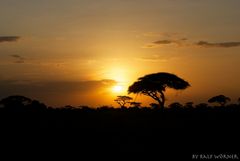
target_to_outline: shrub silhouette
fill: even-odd
[[[119,104],[121,108],[124,108],[127,103],[131,103],[129,102],[133,99],[131,97],[127,96],[117,96],[117,100],[116,98],[114,101]]]
[[[150,105],[149,103],[150,107],[154,109],[159,107],[160,106],[156,103],[150,103]]]
[[[138,94],[138,93],[143,94],[152,98],[158,102],[159,106],[159,107],[164,108],[165,101],[165,97],[164,93],[166,90],[166,88],[172,88],[178,90],[186,89],[186,88],[190,86],[190,84],[184,80],[173,74],[169,73],[159,72],[161,73],[157,73],[146,75],[145,76],[140,78],[129,87],[128,90],[129,93],[133,93]]]
[[[196,108],[201,109],[207,109],[208,108],[208,104],[206,103],[200,103],[196,105]]]
[[[218,103],[222,106],[225,106],[226,103],[232,100],[230,98],[223,95],[217,95],[219,96],[215,96],[209,99],[208,102],[211,103]]]
[[[168,107],[174,109],[179,109],[183,108],[183,105],[178,102],[173,102],[175,103],[171,103]]]
[[[22,109],[27,106],[29,106],[32,102],[32,100],[31,99],[24,96],[16,95],[12,95],[14,96],[10,96],[5,98],[0,101],[0,104],[2,104],[4,108],[10,109],[14,109],[17,110]]]
[[[44,104],[39,102],[40,101],[34,100],[33,100],[30,105],[25,106],[28,107],[32,110],[46,110],[47,108],[48,107]]]
[[[195,103],[192,102],[186,102],[185,105],[186,108],[193,108],[193,104]]]
[[[5,98],[0,101],[0,105],[4,108],[8,110],[20,111],[21,110],[43,110],[47,109],[47,106],[45,104],[38,102],[40,101],[34,100],[33,100],[24,96],[17,95],[13,95]]]

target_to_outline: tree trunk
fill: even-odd
[[[162,109],[164,109],[165,101],[165,97],[163,92],[161,90],[160,94],[161,102],[160,100],[161,104],[160,102],[161,105],[160,105]]]
[[[159,108],[162,109],[164,108],[162,101],[159,99],[157,101],[159,105]]]
[[[145,94],[151,97],[158,102],[159,106],[160,109],[164,109],[165,99],[164,93],[162,91],[158,92],[160,93],[160,95],[159,97],[157,92],[155,93],[152,92],[151,94],[150,92],[148,93]]]

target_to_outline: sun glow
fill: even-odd
[[[117,85],[113,87],[112,90],[113,92],[118,93],[122,92],[123,90],[123,86],[121,85]]]
[[[105,66],[107,67],[103,69],[102,73],[103,73],[102,77],[113,80],[117,83],[115,84],[109,88],[108,88],[110,93],[114,96],[117,94],[117,95],[121,94],[122,95],[127,95],[128,86],[131,84],[132,80],[132,74],[129,69],[131,68],[131,67],[125,64],[123,65],[116,65],[110,63],[110,64]],[[116,61],[115,63],[117,63]]]

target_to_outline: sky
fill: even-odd
[[[0,0],[0,98],[17,94],[37,99],[51,106],[77,105],[101,106],[105,105],[118,106],[113,100],[119,95],[127,95],[127,88],[138,78],[150,73],[167,72],[175,74],[189,82],[192,86],[183,91],[166,90],[167,104],[177,101],[183,103],[191,101],[196,103],[205,102],[212,96],[223,94],[231,98],[234,104],[240,95],[240,69],[240,11],[240,0],[126,0],[6,0]],[[146,106],[155,101],[143,96],[129,95],[136,101],[141,102]]]

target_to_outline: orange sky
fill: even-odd
[[[118,106],[113,100],[118,95],[125,95],[127,87],[138,78],[146,74],[158,72],[170,72],[182,77],[190,83],[191,87],[183,91],[167,91],[167,104],[172,102],[179,101],[183,103],[190,101],[198,102],[206,102],[209,97],[220,94],[228,95],[235,103],[240,94],[240,76],[239,72],[240,66],[240,24],[238,20],[240,15],[240,2],[235,0],[213,0],[209,1],[187,0],[177,0],[173,1],[161,0],[142,0],[138,1],[130,0],[104,0],[100,1],[94,0],[71,0],[67,1],[61,0],[26,0],[22,1],[14,0],[0,0],[0,18],[1,22],[0,45],[0,98],[14,94],[19,94],[40,100],[52,106],[77,105],[88,105],[92,106],[111,105]],[[153,101],[141,96],[136,99],[146,105]],[[113,90],[115,85],[121,86],[122,91],[117,92]]]

